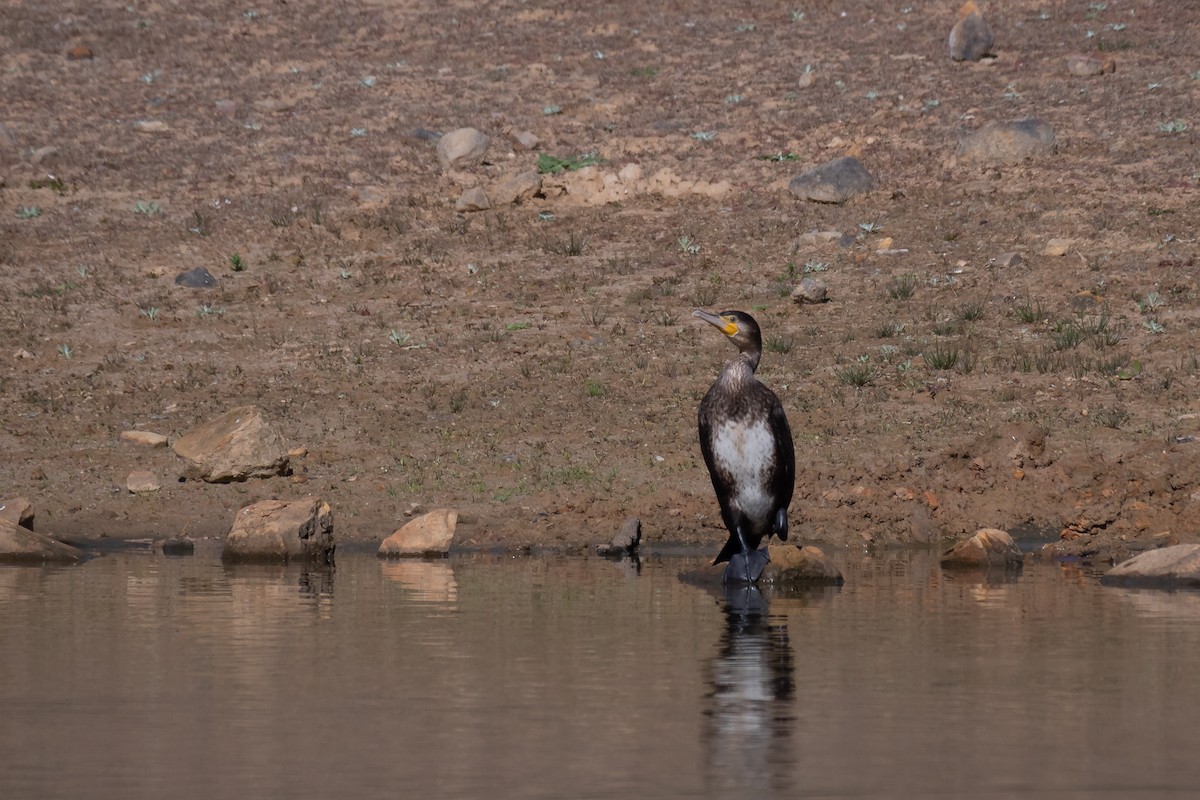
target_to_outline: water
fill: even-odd
[[[1200,783],[1196,736],[1200,721],[1200,595],[1101,588],[1094,577],[1070,566],[1032,565],[1014,581],[942,573],[928,553],[893,554],[844,564],[847,586],[791,595],[717,592],[679,582],[677,575],[700,560],[676,557],[648,558],[640,569],[599,559],[466,557],[434,562],[381,562],[369,553],[340,553],[333,574],[296,567],[222,566],[215,550],[184,559],[116,552],[70,568],[0,567],[0,798],[291,798],[964,797],[1193,797]]]

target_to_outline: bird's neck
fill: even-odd
[[[754,374],[758,366],[762,351],[748,350],[740,353],[726,365],[723,371],[722,380],[736,387],[754,381]]]

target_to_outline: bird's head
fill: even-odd
[[[748,314],[742,311],[730,310],[714,314],[701,309],[695,309],[693,316],[705,321],[722,331],[741,352],[749,352],[756,355],[761,352],[762,342],[760,329],[756,321]]]

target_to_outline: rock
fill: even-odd
[[[436,509],[410,521],[382,542],[378,551],[378,557],[429,556],[445,556],[448,552],[457,526],[458,512],[452,509]]]
[[[976,61],[988,54],[993,44],[993,36],[975,0],[969,0],[960,8],[958,18],[948,37],[948,49],[950,57],[957,61]]]
[[[488,136],[473,128],[461,128],[445,134],[438,140],[437,149],[437,157],[444,167],[463,166],[477,163],[481,161],[491,140]]]
[[[20,360],[29,360],[35,358],[34,354],[23,348],[19,348],[13,352],[13,358]]]
[[[0,500],[0,521],[5,521],[32,530],[34,521],[35,513],[31,502],[23,496]]]
[[[965,138],[958,144],[957,153],[965,161],[991,166],[1016,164],[1031,158],[1053,153],[1055,149],[1055,131],[1049,123],[1037,118],[1026,118],[1014,121],[988,124]]]
[[[83,560],[83,552],[73,547],[4,519],[0,519],[0,562],[32,562],[39,563],[50,562],[71,563]]]
[[[253,102],[253,106],[255,110],[261,113],[270,113],[272,114],[290,112],[295,108],[296,102],[294,99],[281,98],[264,98]]]
[[[181,273],[175,277],[174,282],[177,286],[188,288],[213,288],[218,285],[218,281],[205,267],[197,267]]]
[[[455,210],[462,212],[474,212],[487,210],[491,208],[491,204],[484,190],[480,187],[473,187],[464,191],[455,204]]]
[[[1081,77],[1092,76],[1115,72],[1115,63],[1112,59],[1102,60],[1090,56],[1079,54],[1073,54],[1066,59],[1068,72],[1073,75]]]
[[[942,555],[940,562],[943,567],[965,567],[974,568],[995,566],[1012,567],[1020,566],[1023,562],[1023,554],[1007,532],[999,529],[989,528],[981,528],[967,540],[958,542]]]
[[[874,179],[859,160],[851,155],[838,158],[816,167],[792,179],[787,187],[791,193],[803,199],[825,203],[842,203],[854,196],[870,191],[875,185]]]
[[[507,177],[491,189],[491,196],[498,205],[516,204],[532,198],[541,188],[541,175],[535,170],[529,170]]]
[[[227,116],[232,116],[237,112],[238,106],[237,102],[231,99],[222,99],[215,102],[215,108],[218,113]]]
[[[1003,268],[1010,268],[1015,267],[1023,263],[1023,257],[1017,252],[1012,251],[1001,254],[991,262],[996,266]]]
[[[173,450],[189,463],[184,476],[214,483],[246,480],[251,477],[270,477],[284,473],[288,464],[287,448],[282,438],[265,419],[256,406],[242,406],[234,409],[190,431],[175,441]]]
[[[1180,544],[1144,552],[1115,566],[1101,577],[1101,584],[1113,586],[1175,588],[1189,587],[1194,588],[1200,587],[1200,544]]]
[[[799,546],[783,543],[768,545],[770,560],[759,581],[777,586],[820,585],[843,585],[844,577],[838,568],[820,548],[812,546]]]
[[[315,497],[307,497],[296,501],[264,500],[240,509],[224,544],[222,559],[226,561],[274,561],[309,560],[332,564],[335,550],[332,513],[329,504]]]
[[[1052,257],[1060,257],[1069,253],[1074,244],[1074,240],[1069,238],[1052,238],[1047,243],[1041,255]]]
[[[161,487],[157,477],[151,472],[143,470],[135,470],[128,475],[126,485],[129,492],[136,494],[153,492],[158,491]]]
[[[120,433],[119,437],[121,440],[149,447],[165,447],[168,443],[168,437],[162,434],[153,432],[136,430],[128,430]]]
[[[177,536],[155,541],[153,546],[156,551],[168,556],[188,556],[194,553],[195,545],[193,541],[189,538],[181,536]]]
[[[801,304],[819,304],[827,301],[827,287],[823,282],[811,277],[804,277],[792,292],[791,299],[795,302]]]
[[[599,545],[596,549],[598,554],[602,556],[617,557],[634,554],[640,544],[642,535],[640,518],[632,517],[625,519],[619,531],[607,545]]]
[[[70,60],[90,60],[94,58],[94,54],[91,48],[85,45],[76,45],[66,50],[66,57]]]
[[[522,131],[510,130],[507,134],[510,141],[514,148],[529,151],[535,150],[540,144],[540,138],[528,131]]]
[[[160,134],[169,132],[170,128],[166,123],[158,120],[141,120],[134,123],[133,127],[135,131],[143,133]]]

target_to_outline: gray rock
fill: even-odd
[[[803,199],[825,203],[841,203],[855,196],[871,190],[875,185],[874,179],[858,159],[851,156],[838,158],[816,167],[792,179],[788,188],[791,193]]]
[[[491,204],[484,190],[480,187],[473,187],[464,191],[455,204],[456,211],[465,212],[474,212],[487,210],[491,208]]]
[[[23,496],[0,500],[0,521],[5,521],[32,530],[34,521],[35,513],[31,502]]]
[[[991,166],[1016,164],[1031,158],[1054,153],[1056,145],[1054,128],[1048,123],[1038,118],[1027,118],[1014,121],[989,124],[963,139],[958,145],[957,154],[965,161]]]
[[[165,539],[159,540],[154,543],[154,549],[164,555],[171,556],[188,556],[193,554],[195,549],[195,543],[189,538],[181,536],[175,536]]]
[[[1117,565],[1101,577],[1101,583],[1112,586],[1148,587],[1168,588],[1200,587],[1200,544],[1181,544],[1144,552]]]
[[[527,131],[509,130],[507,134],[514,149],[520,149],[529,151],[537,149],[540,144],[540,138],[531,132]]]
[[[304,560],[332,563],[335,549],[332,512],[329,504],[315,497],[308,497],[295,501],[265,500],[240,509],[225,542],[222,554],[223,561],[279,561]]]
[[[794,302],[801,304],[819,304],[827,301],[827,287],[823,282],[811,277],[804,277],[793,291],[791,297]]]
[[[640,518],[632,517],[625,519],[619,531],[608,544],[597,546],[597,553],[602,556],[617,557],[633,554],[639,547],[642,535]]]
[[[282,438],[265,419],[256,406],[242,406],[234,409],[190,431],[175,441],[173,448],[176,454],[188,462],[185,477],[216,483],[245,480],[251,477],[271,477],[285,472],[289,461],[288,450]]]
[[[960,9],[958,18],[949,35],[948,42],[949,57],[957,61],[976,61],[988,54],[994,42],[992,33],[976,3],[972,0],[968,0]]]
[[[471,165],[481,161],[490,143],[490,137],[473,128],[462,128],[444,134],[438,141],[437,148],[437,157],[444,167]]]
[[[1006,252],[992,260],[993,265],[1003,268],[1013,268],[1023,263],[1023,259],[1020,253],[1014,251]]]
[[[1115,72],[1115,63],[1112,59],[1102,60],[1090,56],[1079,54],[1075,54],[1067,57],[1067,69],[1070,74],[1081,77],[1086,77]]]
[[[498,205],[516,204],[532,198],[541,189],[542,181],[541,175],[535,170],[530,170],[507,177],[491,189],[491,196]]]
[[[218,285],[218,281],[208,270],[203,267],[198,267],[181,273],[175,277],[174,281],[176,285],[188,288],[213,288]]]
[[[433,556],[443,556],[448,553],[457,526],[458,512],[452,509],[435,509],[409,522],[384,540],[381,544],[377,553],[378,557]]]
[[[126,485],[128,491],[135,494],[149,493],[158,491],[161,487],[158,479],[152,472],[144,470],[135,470],[128,475]]]
[[[83,552],[76,548],[11,522],[6,519],[0,519],[0,562],[33,563],[55,562],[64,563],[83,561]]]
[[[764,571],[760,581],[771,585],[784,587],[808,585],[843,585],[844,578],[840,570],[820,548],[812,546],[803,546],[782,543],[768,545],[770,560]]]
[[[942,555],[940,562],[943,567],[987,568],[992,566],[999,567],[1017,567],[1023,563],[1023,554],[1007,532],[999,529],[989,528],[981,528],[969,539],[957,543]]]

